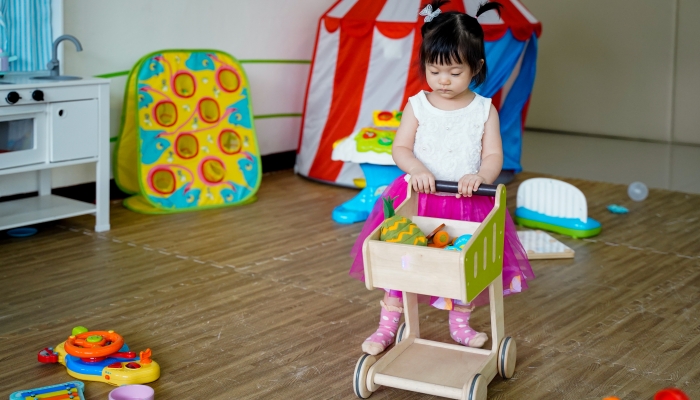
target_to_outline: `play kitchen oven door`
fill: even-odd
[[[0,169],[18,167],[47,162],[48,153],[47,148],[48,140],[47,105],[43,104],[19,105],[7,107],[0,107]]]

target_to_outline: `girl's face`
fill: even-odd
[[[426,80],[431,89],[441,97],[447,99],[452,99],[462,94],[468,89],[474,74],[467,64],[458,64],[452,63],[448,65],[430,64],[426,65]]]

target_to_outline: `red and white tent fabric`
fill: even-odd
[[[401,110],[408,98],[426,88],[416,61],[421,40],[420,31],[424,19],[417,14],[427,0],[339,0],[320,19],[306,96],[296,170],[301,175],[335,184],[354,186],[353,179],[363,176],[360,168],[355,164],[331,160],[333,143],[364,127],[372,126],[372,111],[377,110]],[[524,43],[541,32],[541,23],[517,0],[499,0],[503,7],[500,17],[496,11],[488,11],[478,18],[484,30],[486,42],[497,41],[506,35]],[[473,15],[484,0],[453,0],[441,7],[441,11],[458,11]],[[506,85],[513,82],[519,67],[503,79]],[[501,88],[493,94],[495,103]]]

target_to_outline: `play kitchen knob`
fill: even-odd
[[[34,90],[32,93],[32,99],[36,101],[44,101],[44,92],[40,90]]]
[[[5,99],[8,104],[14,104],[21,99],[21,98],[18,92],[12,91],[7,94],[6,99]]]

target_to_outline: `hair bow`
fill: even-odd
[[[421,16],[425,16],[424,21],[426,23],[430,22],[441,13],[441,11],[438,7],[434,12],[431,4],[428,4],[424,9],[419,12],[420,17]]]

